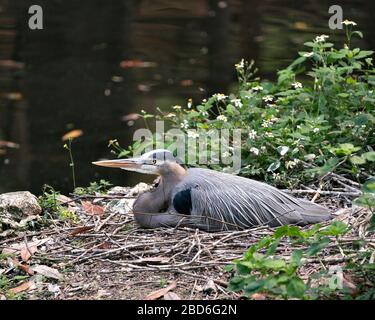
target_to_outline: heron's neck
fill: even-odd
[[[141,194],[134,203],[133,210],[134,213],[156,213],[164,211],[169,207],[171,199],[171,194],[176,185],[186,176],[187,172],[184,168],[177,164],[173,164],[173,170],[168,171],[168,174],[161,174],[159,183],[155,190]]]

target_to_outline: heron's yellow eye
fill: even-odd
[[[154,165],[157,163],[157,160],[154,160],[152,161]]]

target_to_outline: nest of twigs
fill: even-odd
[[[31,298],[86,299],[108,298],[113,299],[239,299],[241,295],[228,290],[227,285],[234,272],[225,272],[224,267],[242,256],[249,247],[267,235],[272,235],[275,230],[266,226],[257,227],[247,230],[210,233],[188,228],[164,228],[149,230],[142,229],[137,226],[130,211],[133,196],[111,196],[81,197],[67,200],[64,204],[75,210],[80,219],[76,226],[69,222],[53,221],[49,227],[40,231],[27,233],[16,238],[0,241],[0,250],[22,242],[29,253],[22,263],[15,257],[10,263],[8,274],[17,270],[29,274],[31,279],[35,279],[35,272],[30,272],[34,265],[46,265],[61,273],[61,277],[45,277],[27,291]],[[367,247],[375,248],[375,237],[366,235],[366,229],[371,213],[362,209],[345,209],[336,218],[348,224],[352,230],[340,239],[340,247],[331,245],[324,249],[323,258],[312,259],[300,269],[300,277],[305,280],[312,274],[333,264],[339,265],[351,258],[350,252],[355,250],[352,243],[362,239]],[[295,249],[288,239],[283,239],[275,253],[286,257]],[[338,199],[331,198],[319,199],[333,208]],[[47,295],[41,293],[47,287],[51,293]],[[120,204],[125,210],[118,210]],[[30,245],[35,249],[30,252]]]

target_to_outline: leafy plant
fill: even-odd
[[[368,226],[368,231],[372,232],[375,231],[375,179],[370,179],[370,180],[363,184],[362,189],[363,193],[361,196],[354,200],[355,204],[362,207],[367,208],[372,212],[372,214],[369,227]]]
[[[69,220],[75,222],[79,221],[77,215],[69,210],[63,206],[58,202],[57,197],[61,194],[57,191],[55,191],[53,187],[46,185],[43,188],[43,194],[37,199],[44,213],[45,217],[45,221],[48,221],[48,218],[52,217],[56,217],[62,220]]]
[[[112,185],[110,182],[103,179],[102,179],[98,182],[91,182],[89,186],[87,187],[79,187],[75,188],[74,193],[74,194],[79,195],[93,195],[97,193],[101,193],[102,194],[107,192],[108,190]]]
[[[322,35],[304,44],[307,50],[299,52],[299,57],[286,68],[278,72],[278,78],[276,82],[263,81],[255,77],[254,62],[248,62],[243,59],[235,65],[239,83],[237,92],[229,94],[217,93],[195,105],[190,102],[187,109],[177,106],[166,112],[160,110],[156,118],[167,122],[170,127],[182,130],[189,136],[199,137],[200,132],[210,135],[211,129],[242,129],[242,167],[240,175],[259,178],[276,185],[290,187],[334,171],[355,180],[362,182],[370,175],[375,174],[374,168],[375,154],[373,147],[375,143],[375,91],[375,71],[372,59],[372,51],[351,47],[354,37],[362,37],[362,32],[352,30],[352,25],[346,25],[346,41],[341,48],[335,48],[326,35]],[[137,142],[127,150],[120,147],[115,139],[110,144],[122,157],[146,145]],[[226,165],[211,163],[210,167],[217,170],[226,170]],[[207,147],[215,151],[219,147],[209,142]],[[153,117],[146,113],[142,113],[145,118]]]
[[[313,298],[323,290],[327,290],[327,285],[319,287],[310,280],[304,282],[299,275],[299,270],[307,261],[313,257],[317,257],[331,242],[332,237],[338,238],[349,230],[347,225],[341,222],[335,222],[324,228],[319,225],[315,225],[311,229],[304,231],[296,226],[283,226],[278,228],[273,235],[264,238],[249,248],[241,259],[235,261],[236,275],[230,280],[229,289],[237,292],[241,292],[247,296],[260,292],[272,297],[307,299]],[[289,239],[291,245],[299,245],[300,249],[293,250],[287,258],[277,254],[280,249],[280,241],[284,238]],[[322,278],[327,277],[327,273],[324,273],[315,278]]]

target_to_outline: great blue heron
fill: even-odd
[[[136,222],[141,226],[147,228],[155,228],[165,226],[174,227],[179,225],[194,227],[209,231],[232,230],[238,230],[260,225],[278,226],[288,224],[297,224],[302,225],[320,222],[330,219],[331,215],[326,208],[303,199],[297,199],[267,184],[242,177],[202,168],[195,168],[185,169],[169,150],[158,149],[146,153],[136,158],[98,161],[92,163],[100,166],[120,168],[125,170],[160,176],[159,182],[154,190],[139,195],[134,204],[133,211]]]

